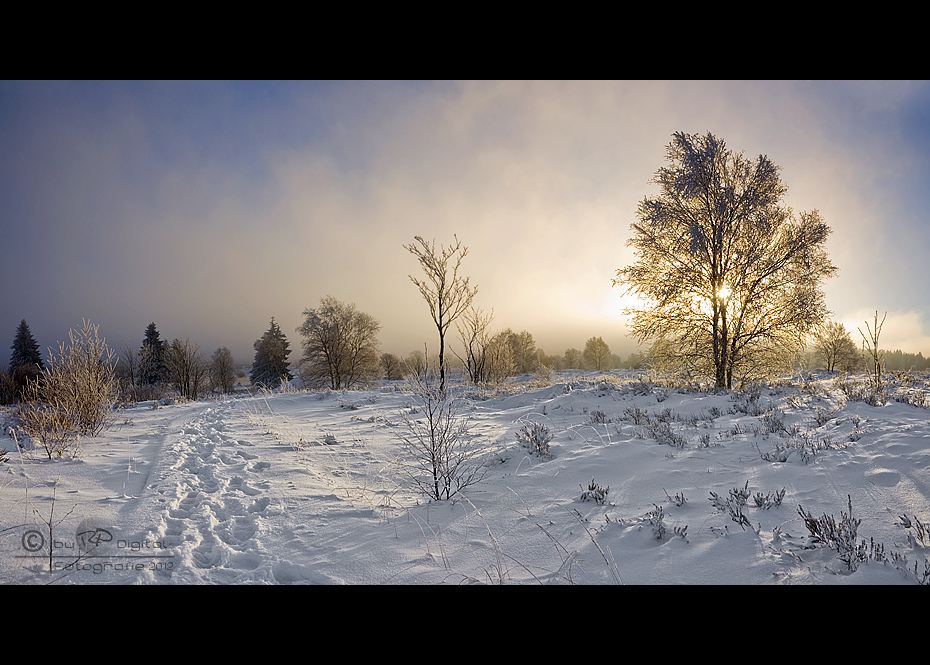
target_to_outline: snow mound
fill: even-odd
[[[7,462],[0,464],[0,579],[15,584],[432,584],[454,583],[661,584],[913,584],[928,581],[930,502],[930,409],[919,406],[926,382],[909,386],[906,398],[876,406],[851,399],[832,376],[811,377],[742,393],[687,390],[650,384],[633,374],[589,378],[569,373],[550,385],[494,392],[456,386],[460,416],[470,423],[472,435],[486,444],[487,478],[453,501],[429,502],[407,484],[398,433],[405,427],[403,416],[418,417],[411,395],[398,386],[342,393],[300,391],[296,385],[283,392],[206,401],[129,407],[120,413],[119,425],[94,438],[83,438],[76,458],[47,460],[27,440],[7,438]],[[813,538],[800,511],[839,522],[851,502],[861,544],[854,561]],[[546,456],[523,443],[515,433],[528,423],[539,423],[551,437]],[[15,424],[9,411],[2,413],[4,430]]]

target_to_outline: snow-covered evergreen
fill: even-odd
[[[165,361],[166,345],[162,340],[154,322],[147,326],[140,353],[140,369],[141,383],[153,385],[167,379],[167,368]]]
[[[283,382],[290,381],[293,377],[289,370],[289,363],[287,357],[290,353],[289,343],[280,327],[272,317],[270,327],[254,344],[255,355],[250,375],[252,384],[273,388],[277,387]]]
[[[18,367],[29,365],[33,365],[37,366],[39,370],[44,369],[44,364],[41,357],[38,344],[34,338],[26,321],[23,319],[17,328],[12,347],[13,352],[10,361],[10,372],[14,373]]]

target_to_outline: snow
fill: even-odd
[[[930,525],[930,409],[892,399],[880,407],[848,399],[830,376],[773,383],[754,395],[733,391],[690,390],[651,384],[632,371],[601,375],[565,372],[547,387],[525,382],[497,392],[454,386],[475,440],[487,446],[489,476],[452,500],[432,503],[403,483],[405,458],[398,437],[417,400],[398,383],[350,392],[273,392],[172,404],[143,403],[118,411],[116,424],[97,438],[84,438],[75,457],[49,460],[25,438],[0,444],[11,451],[0,467],[0,581],[15,584],[497,584],[918,584],[930,553],[930,535],[920,540],[913,519]],[[816,544],[797,509],[840,520],[849,503],[871,554],[850,569],[835,549]],[[552,433],[549,457],[540,456],[520,441],[515,432],[528,423],[543,423]],[[751,496],[742,510],[749,527],[714,506],[746,487]],[[926,379],[907,388],[912,393],[930,388]],[[609,490],[598,503],[588,486]]]

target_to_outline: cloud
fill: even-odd
[[[655,188],[648,181],[665,160],[664,148],[674,131],[717,133],[734,149],[767,154],[783,168],[791,205],[800,210],[817,207],[834,230],[828,246],[841,274],[827,284],[828,306],[838,312],[859,312],[868,301],[897,312],[927,313],[930,306],[911,269],[930,248],[930,236],[919,224],[922,207],[909,188],[922,163],[890,120],[911,108],[928,86],[805,82],[591,82],[483,82],[18,84],[0,124],[6,150],[0,165],[0,190],[16,228],[3,231],[20,250],[0,268],[5,284],[28,272],[35,276],[12,297],[6,328],[42,309],[43,325],[63,333],[88,315],[100,320],[104,334],[138,338],[153,319],[167,337],[187,336],[207,347],[230,345],[239,361],[251,361],[251,346],[275,316],[296,347],[300,313],[329,294],[381,319],[384,350],[405,353],[435,338],[425,306],[407,276],[419,268],[402,246],[418,235],[447,244],[455,233],[471,250],[463,266],[479,288],[480,306],[495,311],[495,325],[529,330],[550,354],[600,335],[614,348],[632,344],[612,306],[614,272],[634,258],[625,244],[638,202]]]

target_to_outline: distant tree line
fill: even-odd
[[[116,368],[116,375],[122,400],[131,401],[157,399],[164,396],[168,390],[173,390],[177,395],[189,399],[198,399],[211,391],[227,393],[232,391],[236,382],[235,368],[231,353],[227,347],[220,347],[209,357],[205,356],[198,345],[187,338],[182,339],[176,338],[169,342],[162,340],[156,325],[153,321],[145,329],[141,345],[137,348],[130,342],[123,343]]]
[[[117,401],[135,401],[161,398],[171,389],[184,398],[196,399],[212,391],[225,393],[233,391],[236,380],[236,369],[231,353],[227,347],[220,347],[208,358],[201,352],[198,345],[187,338],[164,342],[154,322],[145,329],[141,345],[137,347],[130,342],[124,342],[117,353],[108,354],[107,366],[112,373]],[[8,404],[22,401],[28,384],[39,380],[47,367],[27,323],[24,319],[17,328],[12,347],[13,351],[8,369],[0,367],[0,403]]]
[[[439,335],[438,373],[442,392],[447,368],[459,367],[463,378],[476,385],[500,383],[515,375],[576,369],[595,370],[665,368],[676,353],[668,339],[656,341],[647,351],[630,353],[625,359],[612,352],[602,337],[589,337],[581,350],[572,347],[554,356],[537,347],[534,337],[528,330],[492,329],[494,314],[473,303],[477,290],[459,270],[468,250],[457,239],[449,249],[416,237],[417,243],[403,247],[415,255],[427,279],[411,278],[428,305]],[[289,359],[290,343],[273,316],[268,329],[253,345],[255,352],[249,377],[252,386],[274,389],[300,376],[305,386],[338,390],[369,385],[381,379],[398,380],[410,375],[421,377],[433,370],[426,346],[403,357],[379,351],[380,321],[349,304],[327,295],[316,308],[306,308],[297,331],[301,337],[302,354],[293,368]],[[164,342],[154,322],[146,326],[140,346],[125,341],[112,369],[120,400],[156,399],[170,390],[185,398],[196,399],[211,391],[229,393],[236,387],[236,367],[228,347],[220,347],[208,358],[187,338]],[[813,342],[806,352],[794,355],[802,365],[835,371],[854,372],[866,370],[877,356],[877,347],[868,354],[858,346],[842,324],[823,320],[809,337]],[[9,369],[0,371],[0,401],[5,404],[22,400],[26,387],[47,369],[27,323],[23,320],[15,332]],[[880,351],[882,370],[927,370],[930,362],[921,355],[898,351]],[[448,344],[453,324],[461,347],[457,349]],[[730,379],[717,371],[718,382],[728,383]]]
[[[885,369],[889,371],[904,371],[909,370],[918,371],[922,371],[930,369],[930,358],[926,358],[919,352],[916,354],[904,352],[898,349],[893,351],[885,351],[884,355]]]
[[[920,353],[907,353],[898,349],[894,351],[867,349],[866,344],[872,340],[862,339],[858,345],[842,323],[827,320],[813,336],[813,343],[807,350],[808,359],[805,364],[812,369],[823,369],[833,372],[859,372],[868,371],[873,372],[875,367],[875,355],[879,356],[880,371],[924,371],[930,369],[930,359],[926,358]]]
[[[368,385],[381,379],[398,380],[409,374],[424,376],[429,360],[426,351],[414,350],[404,356],[380,352],[377,335],[381,328],[379,321],[351,305],[326,295],[318,307],[305,309],[303,323],[296,329],[302,338],[303,353],[293,368],[289,359],[290,343],[273,316],[267,331],[253,344],[255,352],[249,378],[254,387],[275,388],[299,376],[307,386],[337,390]],[[237,381],[237,367],[227,346],[219,347],[209,358],[188,338],[164,341],[154,321],[144,329],[140,345],[124,340],[117,353],[112,367],[119,401],[130,402],[159,399],[171,392],[188,399],[196,399],[211,392],[232,393]],[[612,352],[600,336],[588,339],[582,351],[571,347],[559,355],[549,355],[537,347],[533,335],[527,330],[516,332],[509,328],[491,333],[489,327],[493,317],[472,306],[457,325],[463,351],[453,350],[452,359],[445,359],[445,367],[460,369],[464,377],[475,384],[497,383],[514,376],[543,370],[586,369],[599,371],[626,367],[634,369],[643,366],[644,358],[636,352],[624,360]],[[9,369],[0,371],[0,401],[6,404],[20,401],[28,380],[37,378],[45,368],[40,349],[24,319],[15,332]]]

